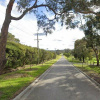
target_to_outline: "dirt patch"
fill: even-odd
[[[26,66],[22,67],[18,67],[14,69],[15,68],[10,68],[6,69],[6,67],[0,74],[0,75],[8,73],[14,72],[18,70],[21,70],[26,68],[30,68],[30,65],[24,65]],[[31,65],[31,66],[35,66],[33,65]]]
[[[86,73],[89,77],[93,79],[100,84],[100,74],[95,73],[97,72],[92,71],[88,71],[81,68],[80,68],[82,71]]]
[[[100,84],[100,75],[95,73],[87,73],[90,77]]]
[[[0,75],[13,72],[17,71],[19,69],[4,69],[0,74]]]
[[[32,68],[28,69],[25,69],[25,71],[29,71],[38,70],[38,68]]]
[[[5,75],[5,79],[15,78],[26,77],[30,77],[30,75],[26,74],[22,74],[16,73],[18,74],[14,74],[6,76]]]

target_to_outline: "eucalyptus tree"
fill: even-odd
[[[65,22],[67,28],[73,28],[80,27],[80,22],[82,25],[82,19],[86,19],[87,15],[97,16],[100,17],[100,0],[60,0],[63,2],[61,2],[63,5],[63,9],[61,10],[62,12],[61,19],[62,17],[62,22]],[[81,17],[83,18],[80,18]]]
[[[87,43],[87,47],[91,47],[93,50],[95,54],[97,62],[97,66],[99,66],[99,58],[100,44],[100,21],[99,23],[100,19],[97,15],[96,17],[88,16],[88,20],[84,26],[85,40],[86,38]]]
[[[78,40],[75,41],[74,50],[74,57],[80,59],[78,60],[82,60],[84,62],[86,57],[88,57],[89,52],[87,47],[86,46],[87,42],[83,39],[85,38]]]
[[[16,21],[21,19],[28,13],[34,13],[34,15],[36,15],[38,22],[38,26],[43,29],[46,34],[52,32],[52,29],[56,29],[54,27],[55,21],[56,21],[60,20],[62,23],[63,25],[63,22],[67,24],[72,27],[75,27],[78,23],[78,21],[74,21],[74,23],[72,19],[75,17],[75,13],[90,14],[94,14],[98,16],[100,16],[100,14],[99,13],[94,11],[93,8],[98,7],[99,7],[100,3],[100,1],[98,0],[9,0],[9,2],[6,9],[5,19],[1,29],[1,33],[0,46],[0,72],[4,67],[6,62],[5,53],[7,38],[9,26],[12,20],[16,20]],[[17,7],[19,12],[20,10],[21,14],[19,17],[12,16],[11,14],[13,7],[14,3],[16,3],[17,1]],[[46,12],[52,12],[54,16],[54,18],[52,19],[47,17]],[[39,12],[38,9],[42,7],[46,9],[47,10],[41,9]],[[41,14],[41,10],[43,13]]]
[[[44,31],[47,35],[47,33],[51,33],[52,31],[52,29],[54,29],[55,20],[57,17],[57,13],[55,13],[59,11],[56,9],[60,8],[57,6],[57,2],[54,0],[43,0],[45,1],[37,0],[9,0],[9,2],[6,9],[5,19],[1,29],[0,47],[0,70],[1,72],[4,67],[6,63],[6,55],[5,50],[6,48],[7,38],[9,26],[12,20],[16,20],[16,21],[21,19],[28,13],[34,13],[34,15],[36,15],[38,22],[38,26],[42,28],[43,28]],[[18,17],[12,16],[11,14],[13,7],[14,3],[16,3],[17,1],[17,5],[18,11],[22,14]],[[47,17],[45,13],[47,12],[45,10],[44,13],[40,14],[41,12],[37,10],[42,7],[43,7],[48,11],[53,13],[54,17],[54,19],[51,19]]]
[[[56,29],[54,27],[55,21],[58,21],[58,18],[60,18],[64,12],[63,12],[62,8],[63,10],[63,6],[66,4],[62,4],[62,1],[64,0],[42,0],[44,1],[38,0],[9,0],[6,10],[5,17],[1,30],[0,45],[0,70],[1,72],[4,67],[6,63],[6,54],[5,52],[7,40],[8,31],[10,24],[12,20],[16,20],[17,21],[21,19],[28,13],[33,13],[37,18],[38,27],[43,29],[46,34],[48,33],[52,33],[52,29]],[[17,3],[17,7],[18,11],[22,14],[18,17],[12,16],[11,12],[12,13],[14,3]],[[53,19],[47,17],[47,13],[46,15],[47,12],[51,12],[54,17]],[[70,10],[72,9],[67,9]]]

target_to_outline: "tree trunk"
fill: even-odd
[[[0,47],[0,74],[1,72],[4,68],[7,60],[6,59],[6,48],[7,38],[9,25],[11,21],[8,15],[5,19],[5,20],[1,29],[1,34]]]
[[[97,66],[99,66],[99,59],[98,52],[96,52],[96,51],[93,47],[93,49],[95,53],[97,62]]]
[[[7,60],[6,57],[6,47],[8,32],[9,26],[11,22],[11,13],[13,5],[15,1],[16,0],[9,0],[9,2],[6,9],[6,13],[4,22],[1,29],[1,34],[0,47],[0,73],[1,73],[5,66]]]
[[[96,54],[97,66],[99,66],[99,59],[98,54]]]
[[[83,57],[83,64],[84,62],[84,55]]]
[[[82,60],[80,56],[79,60],[81,61]]]

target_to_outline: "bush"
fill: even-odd
[[[19,43],[11,42],[7,42],[6,51],[6,57],[7,59],[6,68],[15,68],[21,66],[23,67],[25,64],[37,64],[38,62],[37,63],[38,55],[37,48],[34,48],[29,46],[23,45]],[[55,58],[55,53],[53,52],[48,51],[41,49],[39,49],[39,63],[44,62],[46,60],[52,59]]]
[[[65,53],[63,54],[67,57],[70,57],[71,54],[69,53]]]

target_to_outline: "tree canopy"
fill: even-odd
[[[88,20],[84,26],[86,26],[84,28],[85,38],[87,42],[87,46],[92,48],[96,56],[97,62],[98,67],[99,65],[99,57],[100,43],[100,33],[99,35],[100,27],[100,23],[99,22],[100,18],[98,16],[94,17],[90,16],[89,15]]]
[[[9,26],[12,20],[19,20],[23,18],[27,13],[33,13],[37,18],[38,27],[43,29],[44,33],[52,33],[52,30],[56,28],[54,26],[56,21],[59,21],[63,24],[61,25],[66,24],[68,29],[69,27],[74,28],[78,25],[78,23],[81,21],[77,20],[77,16],[79,13],[84,14],[93,14],[95,16],[100,16],[99,10],[97,11],[95,11],[95,9],[100,8],[100,0],[42,0],[44,1],[38,0],[9,0],[9,2],[6,9],[5,19],[1,29],[0,49],[0,55],[1,53],[0,60],[0,70],[4,68],[6,61],[6,54],[5,50],[6,48],[7,38]],[[16,3],[17,1],[17,5],[18,11],[22,14],[18,17],[12,16],[11,14],[14,3]],[[53,14],[54,16],[54,18],[52,20],[50,15],[48,18],[47,12],[50,12],[52,16]]]
[[[86,47],[87,43],[84,38],[83,39],[77,40],[75,41],[74,50],[74,57],[79,59],[84,61],[83,62],[86,60],[84,59],[89,56],[89,49]]]

